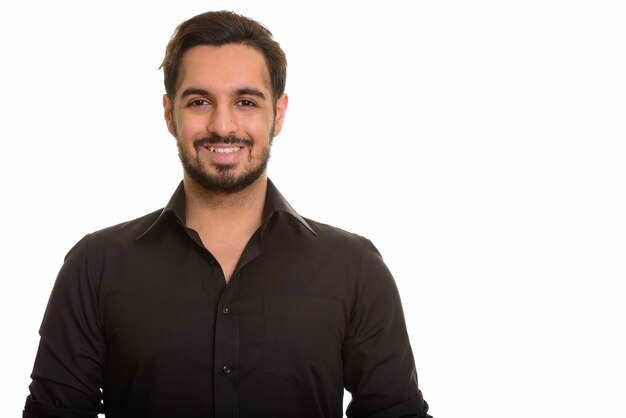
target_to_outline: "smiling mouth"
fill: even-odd
[[[210,146],[208,147],[209,151],[224,154],[228,154],[239,151],[242,148],[238,146],[232,147],[218,147]]]

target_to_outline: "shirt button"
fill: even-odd
[[[228,315],[230,312],[229,308],[227,307],[223,307],[222,312],[223,315]]]
[[[224,365],[222,369],[222,370],[224,374],[229,375],[231,373],[231,369],[230,366],[226,365]]]

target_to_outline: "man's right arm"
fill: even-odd
[[[31,377],[30,394],[27,398],[23,414],[23,418],[94,418],[103,411],[101,386],[102,387],[106,348],[101,326],[98,298],[99,280],[102,265],[101,258],[89,253],[88,238],[82,240],[68,253],[53,288],[40,329],[40,343]]]

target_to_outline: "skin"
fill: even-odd
[[[269,154],[273,136],[280,134],[288,102],[287,95],[282,95],[273,106],[269,72],[262,54],[253,48],[236,43],[222,46],[197,46],[186,51],[182,58],[177,90],[174,99],[165,95],[163,99],[165,121],[170,133],[176,138],[181,155],[196,172],[218,184],[233,184],[264,165]],[[186,218],[188,227],[197,231],[204,244],[219,262],[227,283],[233,273],[238,260],[249,239],[260,225],[267,186],[267,175],[265,169],[255,181],[238,191],[209,190],[190,175],[186,168],[183,178],[186,195]],[[203,140],[212,136],[220,138],[217,143],[207,144]],[[239,138],[246,143],[230,144],[226,138]],[[231,150],[237,148],[235,152],[216,152]]]

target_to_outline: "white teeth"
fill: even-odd
[[[240,150],[240,147],[221,148],[222,147],[211,147],[209,148],[211,152],[214,152],[226,154],[238,151]]]

